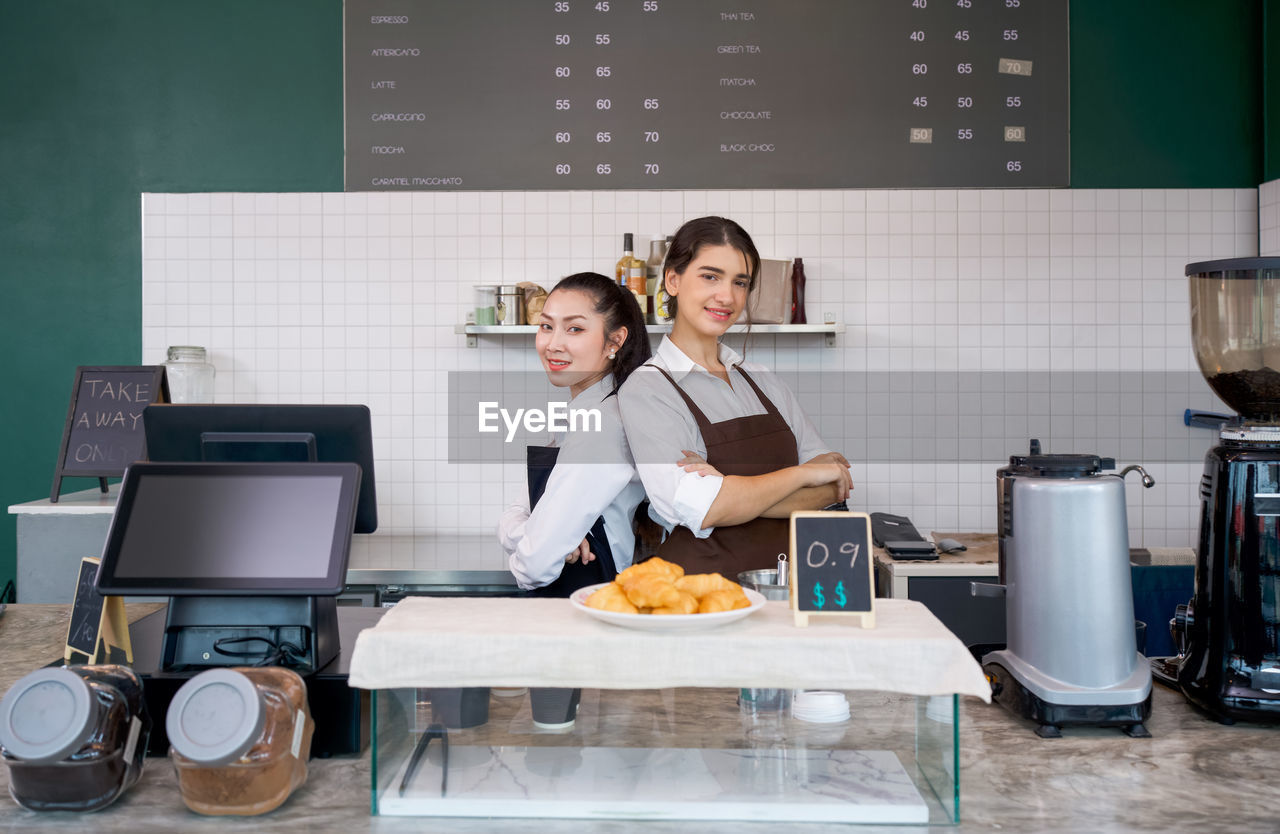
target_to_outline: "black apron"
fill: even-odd
[[[606,534],[603,517],[597,517],[586,537],[591,551],[597,558],[585,565],[579,561],[572,564],[564,563],[560,576],[550,584],[534,589],[529,593],[538,596],[567,598],[576,590],[593,584],[611,582],[618,575]],[[527,477],[531,512],[545,491],[548,480],[558,458],[559,448],[547,446],[528,446],[527,451]]]

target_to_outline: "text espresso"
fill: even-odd
[[[478,432],[483,433],[496,433],[500,431],[498,423],[499,418],[506,427],[505,442],[510,443],[521,426],[529,433],[545,431],[560,432],[592,431],[601,432],[602,421],[601,412],[597,409],[570,408],[566,402],[548,403],[546,410],[537,408],[517,409],[513,414],[495,402],[478,402]]]

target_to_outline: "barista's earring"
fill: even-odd
[[[606,357],[610,360],[612,360],[615,358],[616,354],[612,352]]]

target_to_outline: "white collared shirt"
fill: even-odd
[[[677,526],[686,526],[700,538],[707,538],[714,528],[700,526],[721,488],[724,478],[685,472],[677,463],[686,448],[706,458],[706,445],[692,413],[669,381],[654,367],[643,366],[631,374],[619,392],[623,425],[650,503],[651,514],[669,533]],[[690,358],[666,336],[649,364],[664,368],[713,423],[767,412],[751,386],[733,366],[743,361],[741,355],[721,343],[718,358],[730,371],[731,387]],[[770,370],[756,363],[741,363],[766,397],[770,399],[796,437],[799,463],[830,451],[802,410],[795,395]]]
[[[512,572],[520,588],[529,589],[545,586],[560,576],[567,555],[579,546],[598,517],[603,517],[606,535],[615,565],[620,572],[632,563],[634,546],[633,515],[644,494],[622,426],[618,398],[607,396],[613,387],[611,374],[572,399],[573,408],[601,410],[600,431],[555,432],[550,444],[561,449],[538,505],[531,514],[527,492],[524,501],[509,506],[502,515],[497,533]]]

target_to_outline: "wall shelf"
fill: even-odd
[[[839,323],[830,322],[819,324],[752,324],[751,333],[761,335],[816,335],[825,337],[827,346],[834,346],[836,335],[845,332],[845,326]],[[461,324],[455,326],[455,333],[467,336],[467,347],[477,347],[476,336],[530,336],[537,332],[536,325],[487,325]],[[661,335],[669,333],[671,328],[670,324],[646,325],[646,330],[649,335]],[[730,327],[728,333],[735,334],[746,332],[746,325],[736,324]]]

